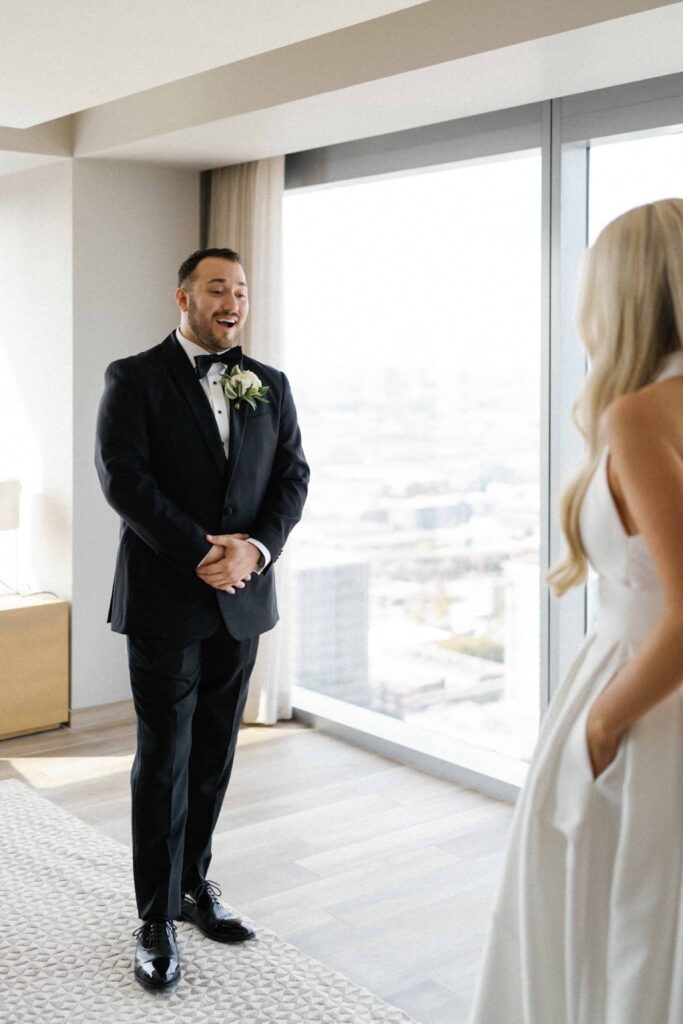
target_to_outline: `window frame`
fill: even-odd
[[[683,73],[532,104],[287,155],[285,159],[285,189],[299,191],[494,157],[540,147],[542,166],[541,268],[540,477],[540,709],[542,715],[576,654],[587,630],[587,587],[576,587],[558,601],[542,582],[549,567],[560,557],[564,547],[556,512],[562,490],[582,455],[583,443],[571,420],[572,403],[586,376],[586,358],[574,325],[577,286],[581,261],[588,240],[588,199],[591,141],[677,131],[683,126]],[[425,731],[369,710],[296,686],[293,693],[294,717],[352,742],[506,800],[514,798],[524,780],[527,766],[518,761]]]

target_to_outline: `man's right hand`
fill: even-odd
[[[247,539],[248,535],[243,533],[225,535],[226,545],[213,544],[209,551],[195,571],[202,580],[214,589],[220,589],[233,595],[237,589],[244,589],[247,578],[234,578],[234,571],[232,565],[232,539],[242,541]],[[197,571],[210,565],[213,567],[210,575]]]

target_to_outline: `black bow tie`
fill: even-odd
[[[219,362],[224,364],[229,368],[241,364],[242,354],[242,350],[240,346],[234,346],[223,353],[215,353],[204,355],[195,356],[195,370],[197,377],[201,380],[208,372],[210,368],[214,363]]]

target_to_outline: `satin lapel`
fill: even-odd
[[[162,345],[162,349],[167,360],[172,374],[184,398],[188,403],[197,423],[200,432],[222,477],[226,472],[226,460],[224,448],[214,416],[201,384],[197,378],[189,361],[173,333],[166,338]]]
[[[229,402],[230,410],[230,422],[229,453],[227,463],[227,475],[226,496],[230,489],[241,451],[246,430],[246,417],[249,406],[245,401],[240,402],[240,408],[236,409],[233,401]]]

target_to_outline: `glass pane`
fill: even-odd
[[[664,198],[683,196],[683,133],[640,138],[602,144],[592,143],[590,155],[589,220],[589,238],[591,243],[608,222],[633,207]]]
[[[536,736],[539,704],[539,520],[541,151],[514,157],[289,194],[285,198],[285,293],[287,364],[299,410],[313,480],[304,519],[292,536],[296,576],[299,684],[443,734],[518,757],[528,758]]]

